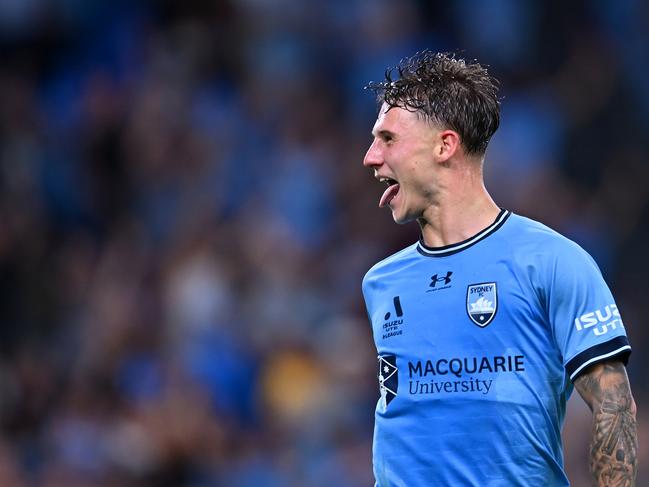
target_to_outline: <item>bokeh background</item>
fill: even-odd
[[[361,277],[373,263],[415,240],[417,225],[399,227],[376,205],[382,189],[361,165],[376,114],[375,100],[362,86],[383,76],[385,68],[420,49],[457,50],[490,66],[502,83],[502,124],[487,153],[486,174],[489,189],[501,206],[542,221],[579,242],[596,258],[616,297],[635,351],[628,369],[639,408],[641,485],[649,485],[647,337],[649,258],[649,3],[638,0],[575,1],[461,0],[451,2],[371,0],[249,0],[179,1],[1,0],[0,11],[0,486],[204,487],[358,487],[371,485],[371,438],[374,406],[378,397],[375,353],[360,291]],[[565,430],[567,468],[574,485],[586,485],[590,413],[577,394],[571,400]]]

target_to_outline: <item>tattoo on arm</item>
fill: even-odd
[[[637,466],[637,443],[636,406],[632,396],[624,365],[618,361],[598,363],[589,369],[575,380],[575,387],[593,412],[593,433],[590,451],[590,469],[593,476],[595,486],[635,486],[635,481]]]

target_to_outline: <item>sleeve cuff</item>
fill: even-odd
[[[589,366],[601,361],[615,357],[622,361],[626,365],[631,352],[631,348],[626,336],[618,336],[606,342],[598,344],[578,354],[569,361],[565,366],[572,382]]]

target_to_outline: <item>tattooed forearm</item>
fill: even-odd
[[[635,486],[637,462],[636,457],[637,451],[636,410],[625,369],[622,363],[616,361],[597,364],[575,380],[575,386],[593,412],[593,434],[590,452],[590,469],[596,486]]]

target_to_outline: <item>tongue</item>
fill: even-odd
[[[399,184],[393,184],[387,188],[381,197],[379,204],[379,207],[383,207],[389,204],[394,197],[395,197],[399,190],[400,186]]]

